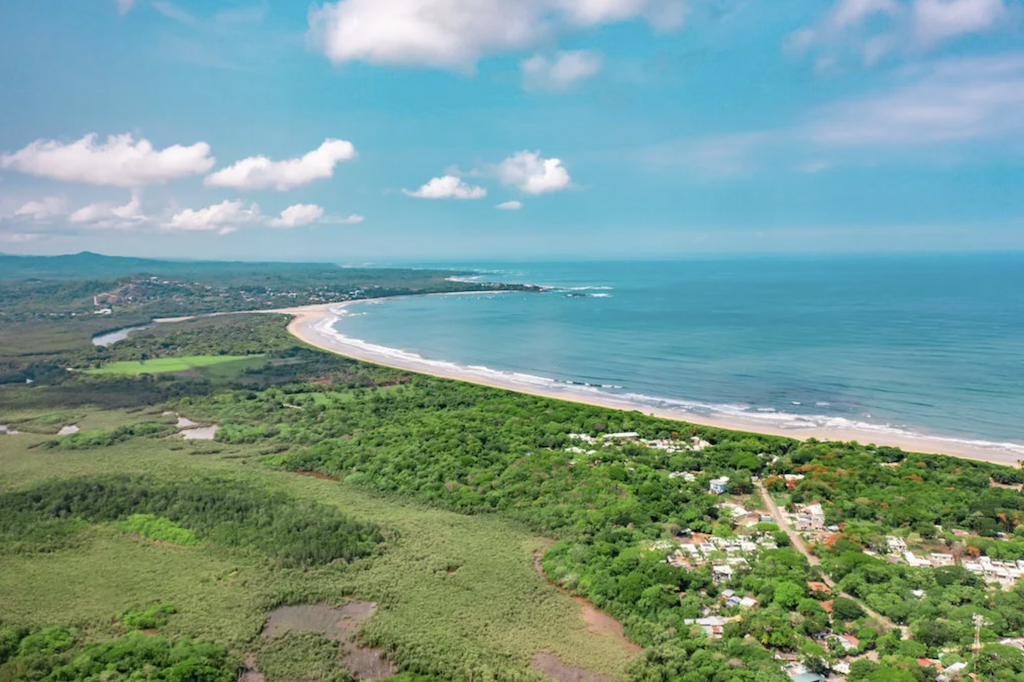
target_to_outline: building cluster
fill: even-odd
[[[704,535],[702,539],[696,538],[690,543],[679,544],[673,553],[668,556],[666,561],[676,568],[690,570],[710,564],[715,582],[729,582],[736,571],[743,570],[749,566],[747,557],[754,555],[761,549],[777,549],[777,545],[771,537],[762,535],[755,538],[722,538]]]
[[[825,519],[824,511],[820,503],[815,502],[810,504],[796,506],[793,513],[788,514],[789,520],[793,528],[799,532],[823,532],[827,530]]]
[[[600,441],[603,446],[611,445],[613,441],[630,442],[670,453],[683,452],[700,452],[712,444],[696,436],[692,437],[689,441],[672,439],[653,439],[649,440],[640,438],[638,432],[618,432],[605,434],[599,437],[593,437],[586,434],[569,434],[570,439],[579,440],[592,446]]]
[[[1024,574],[1024,560],[1010,561],[1003,561],[984,556],[975,559],[963,558],[961,564],[963,568],[980,577],[987,582],[1000,585],[1003,589],[1010,589]],[[913,567],[925,568],[957,565],[957,561],[954,555],[941,552],[934,552],[919,555],[908,549],[905,541],[900,537],[889,536],[885,539],[888,550],[886,558],[889,562],[904,563]]]
[[[741,505],[731,502],[722,502],[716,506],[720,511],[722,516],[727,516],[734,523],[738,525],[748,526],[758,523],[776,523],[774,518],[771,515],[755,510],[748,509]]]
[[[962,564],[965,569],[981,577],[987,582],[996,583],[1005,589],[1010,589],[1024,574],[1024,560],[1010,561],[993,560],[985,555],[975,560],[964,560]]]

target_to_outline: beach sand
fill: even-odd
[[[861,443],[898,447],[908,452],[941,454],[1017,467],[1024,458],[1024,446],[912,434],[886,433],[867,429],[849,428],[785,428],[759,422],[754,418],[748,420],[714,417],[681,409],[662,409],[632,402],[612,394],[595,392],[561,383],[540,381],[535,377],[429,360],[354,339],[347,339],[331,329],[331,324],[338,318],[336,311],[347,306],[387,299],[370,299],[356,301],[291,308],[259,312],[286,314],[294,317],[287,330],[305,343],[327,351],[374,364],[555,399],[576,402],[613,409],[634,410],[651,415],[706,426],[788,437],[802,440],[812,438],[824,441],[856,441]]]

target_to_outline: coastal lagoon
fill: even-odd
[[[640,409],[674,410],[755,430],[806,432],[818,429],[835,435],[886,442],[894,437],[927,435],[959,444],[999,449],[1008,462],[1015,454],[1024,459],[1024,257],[979,254],[975,256],[849,258],[780,258],[654,262],[537,263],[523,264],[472,263],[444,264],[478,268],[483,279],[538,284],[552,288],[546,293],[411,297],[345,307],[330,322],[338,335],[364,341],[377,360],[429,369],[455,368],[468,378],[492,376],[504,385],[631,404]]]

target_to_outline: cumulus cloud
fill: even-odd
[[[254,203],[247,205],[241,200],[223,202],[201,209],[185,209],[174,215],[161,226],[165,229],[170,230],[216,232],[220,234],[227,234],[248,226],[267,226],[280,229],[292,229],[317,224],[358,224],[366,219],[361,215],[353,214],[346,217],[326,215],[323,208],[315,204],[298,204],[287,207],[276,217],[264,216],[258,204]]]
[[[471,186],[452,174],[434,178],[414,191],[402,189],[403,193],[412,197],[427,199],[479,199],[485,197],[487,193],[486,189],[478,186]]]
[[[496,208],[500,210],[517,210],[521,209],[523,205],[522,202],[515,200],[510,200],[497,205]]]
[[[816,67],[820,71],[827,71],[851,56],[868,66],[873,65],[887,55],[898,52],[917,52],[934,49],[946,42],[972,34],[987,33],[1011,24],[1021,13],[1012,11],[1006,0],[914,0],[907,2],[892,0],[837,0],[826,14],[813,26],[805,27],[788,36],[787,47],[794,52],[817,51]]]
[[[157,151],[147,139],[135,141],[131,134],[110,136],[105,143],[97,144],[97,134],[90,134],[77,141],[69,144],[53,141],[37,140],[20,151],[0,156],[0,167],[28,174],[62,181],[123,187],[137,187],[150,184],[161,184],[174,179],[208,172],[214,164],[209,145],[203,142],[187,146],[176,145]]]
[[[191,231],[212,231],[222,235],[230,233],[247,224],[258,222],[261,218],[259,206],[254,203],[247,207],[242,200],[236,201],[227,201],[198,210],[186,209],[172,216],[170,220],[164,223],[163,227],[168,230]]]
[[[600,56],[588,50],[558,52],[553,58],[536,55],[522,61],[520,65],[524,88],[531,90],[542,90],[559,91],[564,90],[576,83],[591,77],[598,73],[602,66],[602,60]]]
[[[310,152],[299,158],[282,161],[273,161],[263,156],[248,157],[205,178],[205,184],[209,186],[251,190],[262,189],[274,189],[282,192],[321,179],[332,178],[335,167],[339,162],[353,160],[356,156],[356,151],[351,142],[335,139],[327,139],[319,148]]]
[[[502,161],[498,168],[498,176],[504,184],[513,186],[528,194],[541,194],[563,190],[571,187],[571,177],[558,158],[545,159],[540,156],[540,152],[521,151]]]
[[[46,221],[52,218],[64,215],[67,213],[66,202],[62,197],[47,197],[39,201],[35,201],[29,202],[23,205],[15,211],[14,216],[18,218],[25,218],[41,222]]]
[[[151,220],[142,211],[141,197],[138,192],[133,192],[132,197],[128,204],[121,206],[115,206],[105,203],[96,203],[88,205],[72,213],[68,219],[70,223],[78,225],[88,225],[96,227],[124,229],[130,228]]]
[[[309,40],[333,62],[361,61],[390,66],[422,66],[446,69],[470,69],[484,56],[526,48],[559,33],[644,17],[657,30],[670,30],[682,24],[685,7],[684,0],[477,0],[340,0],[314,9],[309,14]]]
[[[273,227],[287,229],[309,225],[314,223],[320,220],[324,213],[324,209],[318,205],[310,204],[296,204],[283,210],[279,218],[274,218],[269,221],[269,225]]]

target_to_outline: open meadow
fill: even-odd
[[[44,553],[21,553],[8,549],[0,562],[0,620],[34,626],[69,625],[96,639],[124,632],[117,618],[130,610],[154,604],[171,604],[177,610],[158,631],[169,637],[185,636],[223,643],[237,660],[263,645],[259,636],[269,612],[283,603],[343,604],[350,597],[373,601],[379,606],[364,633],[369,643],[386,646],[406,667],[424,672],[499,674],[502,678],[529,677],[528,663],[537,652],[549,652],[596,673],[620,675],[632,655],[624,640],[588,631],[578,603],[544,581],[535,570],[533,556],[547,543],[513,522],[492,515],[464,516],[332,481],[267,469],[257,464],[259,448],[187,443],[176,436],[132,441],[98,449],[71,451],[41,447],[49,435],[24,433],[0,440],[0,488],[5,492],[24,490],[49,481],[109,475],[137,475],[166,482],[213,476],[338,508],[355,519],[383,527],[387,541],[375,555],[349,564],[333,564],[302,570],[279,566],[252,548],[231,548],[208,542],[186,547],[155,541],[100,523],[83,528],[66,548]],[[159,415],[91,412],[84,419],[110,426]]]

